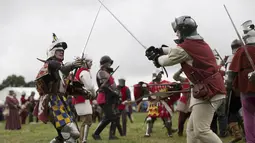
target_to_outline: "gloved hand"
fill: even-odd
[[[87,96],[88,99],[93,100],[94,100],[96,96],[95,95],[95,94],[88,90],[86,90]]]
[[[82,66],[83,64],[83,60],[81,59],[76,59],[72,64],[73,69],[74,68],[78,68]]]
[[[157,55],[155,48],[156,49],[154,46],[150,46],[147,50],[146,48],[145,55],[149,60],[153,60]]]
[[[159,56],[155,57],[155,59],[153,60],[153,64],[154,64],[156,68],[160,68],[161,66],[158,62],[158,60]]]
[[[150,60],[154,60],[155,58],[164,54],[163,51],[163,49],[161,48],[155,48],[154,46],[150,46],[145,52],[146,57]]]
[[[158,57],[162,55],[163,55],[163,49],[161,48],[156,48],[153,46],[152,46],[148,48],[145,52],[146,57],[150,60],[152,60],[154,65],[158,68],[162,66],[158,63]]]

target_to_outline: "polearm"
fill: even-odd
[[[168,97],[176,93],[189,93],[192,91],[190,90],[178,90],[180,91],[175,91],[161,92],[154,93],[145,95],[140,97],[133,101],[128,101],[128,103],[134,103],[139,102],[137,101],[144,99],[142,98],[146,98],[152,96],[153,96]]]
[[[147,84],[145,85],[151,87],[154,86],[175,86],[175,85],[167,83],[163,84]],[[190,84],[191,86],[191,83],[189,82],[181,82],[183,83],[178,83],[179,85],[183,85]],[[135,85],[131,86],[129,87],[135,87]]]
[[[221,61],[223,61],[223,59],[220,55],[218,51],[215,49],[214,50],[219,58],[220,58]]]
[[[252,67],[253,70],[254,71],[248,74],[248,75],[249,80],[251,76],[255,76],[254,73],[255,75],[255,66],[253,61],[248,51],[246,46],[244,46],[243,46],[246,56],[248,59]],[[225,5],[224,6],[224,7],[229,17],[229,19],[230,19],[233,26],[239,39],[242,43],[244,45],[245,45],[245,44],[238,31],[237,30],[237,29],[228,11]]]
[[[239,39],[242,43],[244,45],[245,45],[236,27],[227,9],[225,5],[224,4],[224,8],[232,24],[233,28],[234,28],[237,35]]]
[[[99,9],[97,13],[92,26],[88,37],[86,41],[86,43],[83,49],[82,54],[82,58],[84,58],[84,53],[90,38],[92,32],[95,25],[97,19],[102,6],[102,4],[101,4]]]
[[[105,9],[116,19],[114,20],[117,20],[119,24],[121,24],[123,27],[135,40],[146,50],[148,48],[143,44],[141,43],[143,42],[139,42],[141,41],[137,39],[139,38],[135,37],[135,35],[120,21],[107,7],[103,4],[104,3],[100,1],[102,0],[98,0]],[[162,66],[162,67],[165,72],[167,77],[168,77],[168,74],[164,66]]]
[[[124,27],[125,31],[126,29],[128,33],[130,33],[133,38],[134,38],[146,51],[147,47],[141,43],[138,39],[139,38],[136,38],[134,34],[119,20],[107,7],[103,4],[104,3],[100,1],[102,0],[97,0],[101,3],[102,7],[103,5],[104,7],[115,19],[116,20],[117,20],[119,24],[120,24]]]
[[[100,7],[97,13],[92,26],[89,34],[84,47],[82,51],[82,54],[81,59],[84,59],[84,56],[85,50],[87,46],[91,35],[96,22],[100,11],[102,6],[101,4]],[[73,75],[73,80],[75,76],[78,69],[79,68],[76,68]],[[72,85],[72,80],[71,83]]]
[[[251,58],[246,46],[244,46],[243,45],[244,50],[249,61],[252,67],[253,71],[254,72],[249,73],[248,75],[249,81],[251,77],[254,76],[255,67],[252,59]],[[239,39],[242,43],[244,45],[245,45],[245,44],[238,31],[237,30],[237,29],[227,9],[225,5],[224,6],[224,7],[232,24],[232,25],[234,28],[237,35]],[[230,90],[232,91],[228,91],[229,96],[227,100],[227,106],[226,113],[228,117],[230,105],[232,93],[234,91]]]

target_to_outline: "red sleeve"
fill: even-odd
[[[234,72],[239,72],[241,68],[241,63],[240,63],[242,60],[241,56],[242,58],[243,48],[239,48],[235,54],[230,65],[229,70],[230,70]]]

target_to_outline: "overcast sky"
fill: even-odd
[[[84,46],[93,22],[100,5],[97,0],[76,0],[72,1],[68,0],[0,0],[0,50],[0,82],[11,74],[23,75],[27,81],[34,80],[42,64],[37,58],[46,59],[46,51],[52,41],[52,33],[54,32],[60,38],[67,42],[68,48],[65,53],[65,62],[72,61],[74,57],[80,55]],[[170,24],[176,16],[189,15],[195,19],[198,25],[198,31],[205,39],[212,49],[217,49],[223,57],[231,53],[230,44],[237,36],[224,9],[223,5],[225,3],[238,29],[240,30],[240,26],[244,21],[249,20],[255,21],[254,17],[255,9],[255,0],[183,0],[179,1],[165,0],[104,0],[104,4],[108,7],[145,46],[160,46],[164,44],[174,48],[175,44],[173,41],[176,37]],[[116,78],[125,77],[129,86],[141,80],[151,81],[151,73],[155,69],[152,63],[148,61],[144,54],[144,49],[110,14],[106,9],[102,7],[97,20],[85,53],[91,56],[94,60],[92,71],[93,77],[99,68],[99,60],[102,55],[110,55],[114,61],[113,67],[121,66],[114,76]],[[178,65],[173,67],[167,67],[171,79],[172,74],[178,69]]]

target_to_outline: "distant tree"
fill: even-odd
[[[25,87],[35,87],[35,81],[29,81],[31,82],[27,82],[24,86]]]
[[[9,86],[14,87],[18,87],[25,86],[26,82],[25,83],[25,78],[22,76],[18,76],[14,74],[13,75],[9,75],[5,80],[3,80],[2,84],[0,86],[0,90],[2,90],[4,88]]]

